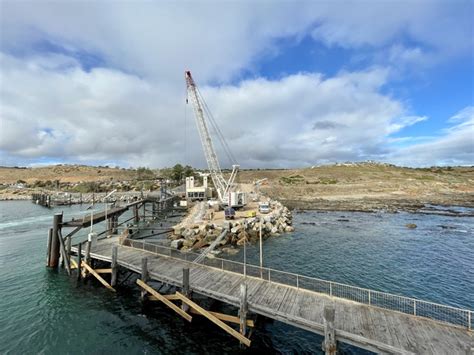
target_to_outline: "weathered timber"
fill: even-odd
[[[189,268],[183,268],[183,276],[182,293],[188,298],[190,298],[190,286],[189,281],[190,283],[189,275],[190,277]],[[184,302],[182,302],[181,308],[186,312],[189,310],[189,306]]]
[[[49,267],[57,267],[59,262],[60,245],[59,236],[59,231],[62,220],[62,214],[55,214],[53,218],[53,228],[52,235],[51,250],[49,263]]]
[[[326,355],[336,355],[337,351],[336,339],[335,334],[334,324],[335,314],[335,308],[329,305],[324,307],[324,339],[322,348]]]
[[[50,264],[51,255],[52,241],[53,230],[51,227],[48,231],[47,248],[47,252],[46,265],[49,266]]]
[[[330,304],[335,307],[334,331],[336,340],[377,353],[401,354],[426,353],[438,354],[465,353],[467,348],[474,341],[473,332],[463,328],[421,317],[359,303],[317,292],[304,288],[305,284],[300,282],[299,288],[279,283],[273,279],[273,269],[270,283],[268,274],[261,278],[253,276],[246,276],[248,312],[276,320],[324,336],[324,306]],[[118,246],[118,265],[135,273],[141,273],[141,258],[148,257],[149,280],[154,280],[181,288],[183,283],[183,268],[190,268],[190,288],[195,293],[221,301],[236,307],[240,307],[240,285],[245,281],[242,274],[191,262],[176,258],[126,246]],[[114,236],[110,238],[99,240],[91,251],[91,258],[111,262],[112,245],[118,245],[119,237]],[[73,252],[78,249],[73,246]],[[437,344],[434,347],[428,344]]]
[[[77,280],[80,280],[81,278],[81,274],[82,256],[82,243],[79,243],[77,247]]]
[[[180,308],[164,297],[152,288],[147,284],[141,280],[137,278],[137,284],[141,287],[147,292],[151,294],[177,313],[180,315],[189,322],[191,322],[192,318],[190,315],[185,312]]]
[[[66,251],[65,243],[62,236],[61,229],[59,229],[58,232],[58,238],[60,246],[61,257],[62,263],[66,268],[68,275],[72,274],[71,273],[70,267],[69,256]]]
[[[248,309],[247,302],[247,285],[245,282],[240,285],[240,306],[239,310],[240,326],[240,332],[244,337],[246,334],[246,318]]]
[[[85,262],[83,261],[81,265],[100,282],[107,288],[113,292],[116,292],[116,290],[101,277],[96,271]]]
[[[251,345],[251,341],[240,333],[235,330],[201,307],[194,302],[190,300],[179,292],[175,292],[182,301],[186,303],[196,311],[207,318],[212,322],[236,338],[242,343],[249,347]]]
[[[217,318],[223,321],[229,322],[231,323],[240,324],[240,319],[239,317],[212,311],[206,311],[211,314]],[[250,327],[254,327],[255,325],[253,320],[246,320],[246,325]],[[199,312],[192,308],[190,308],[190,313],[199,314],[201,314]]]
[[[145,257],[144,256],[141,260],[141,281],[144,283],[148,282],[149,277],[148,270],[148,259]],[[145,295],[146,297],[147,292],[146,290],[142,290],[141,295],[141,299],[142,301],[145,300]]]
[[[110,268],[102,268],[98,269],[94,269],[95,272],[99,274],[106,273],[112,273],[112,269]]]
[[[116,286],[117,279],[118,265],[117,261],[118,253],[118,247],[117,245],[113,245],[112,247],[112,251],[111,270],[112,270],[111,275],[111,285],[112,287]]]

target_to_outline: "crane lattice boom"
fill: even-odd
[[[233,169],[229,181],[226,181],[223,176],[219,162],[213,144],[206,121],[204,102],[200,95],[196,85],[193,79],[190,71],[186,71],[185,76],[188,98],[191,99],[196,119],[197,126],[205,156],[212,180],[217,191],[219,199],[223,204],[228,204],[228,194],[231,189],[239,167],[237,164],[231,166]]]

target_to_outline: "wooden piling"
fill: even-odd
[[[91,245],[91,241],[88,240],[86,243],[86,249],[85,258],[85,262],[88,264],[90,264],[90,257]]]
[[[246,336],[247,324],[246,319],[248,307],[247,302],[247,285],[244,283],[240,285],[240,307],[239,311],[240,325],[240,332],[244,337]]]
[[[52,238],[53,234],[53,230],[51,227],[48,231],[47,249],[47,260],[46,265],[48,266],[50,265],[51,253]]]
[[[66,263],[68,264],[68,268],[70,271],[71,265],[71,245],[72,241],[71,240],[71,236],[67,236],[69,237],[66,237],[66,254],[67,258]]]
[[[337,351],[337,346],[335,336],[334,322],[335,316],[335,310],[334,306],[324,306],[324,312],[323,316],[324,320],[324,339],[322,349],[326,355],[336,355]]]
[[[55,214],[53,218],[53,230],[52,235],[51,250],[49,263],[49,267],[57,267],[59,262],[60,245],[59,236],[59,232],[60,226],[62,222],[62,214]]]
[[[182,294],[188,298],[190,298],[190,272],[189,268],[183,268],[183,279],[182,290]],[[183,301],[181,307],[183,311],[187,312],[189,309],[189,305],[185,304]]]
[[[112,251],[111,270],[112,268],[111,277],[111,285],[112,287],[116,286],[117,279],[118,263],[117,265],[118,251],[118,247],[117,245],[113,245],[112,247]]]
[[[82,256],[82,243],[79,243],[77,248],[78,252],[77,257],[77,266],[78,264],[77,271],[77,280],[80,280],[81,278],[81,274]]]
[[[145,283],[147,282],[149,277],[147,263],[148,259],[145,257],[144,256],[141,260],[141,280]],[[143,290],[141,292],[141,300],[143,301],[146,299],[147,291]]]

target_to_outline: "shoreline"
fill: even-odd
[[[411,213],[466,217],[474,217],[474,201],[460,200],[455,200],[448,203],[449,198],[443,198],[422,200],[412,199],[375,199],[370,197],[363,199],[350,199],[352,198],[332,200],[326,199],[302,200],[278,199],[284,206],[291,210],[302,211],[335,212],[352,212],[375,213],[379,212],[392,213],[407,212]],[[0,201],[31,201],[31,194],[13,194],[9,193],[7,197],[0,194]],[[123,195],[138,194],[134,191],[128,192],[117,192],[119,199]],[[472,211],[458,211],[454,209],[473,209]]]

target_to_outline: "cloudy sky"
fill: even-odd
[[[474,165],[474,64],[473,1],[454,0],[278,1],[195,1],[179,2],[139,1],[27,1],[0,0],[0,165],[36,165],[54,163],[71,163],[161,167],[179,162],[204,168],[205,164],[191,105],[186,105],[184,71],[190,69],[210,109],[235,157],[242,167],[296,167],[344,161],[374,160],[411,166],[456,165]],[[220,146],[215,143],[224,167],[229,163]]]

